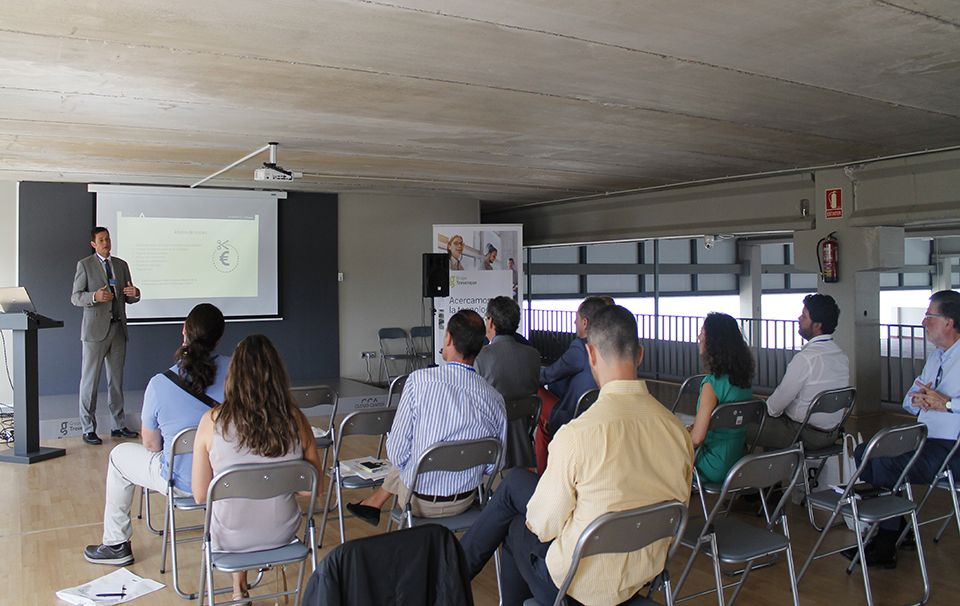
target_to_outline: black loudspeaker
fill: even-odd
[[[423,298],[444,297],[449,296],[449,258],[447,253],[423,253],[422,274]]]

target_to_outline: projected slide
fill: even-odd
[[[257,291],[259,216],[248,219],[191,219],[117,216],[117,231],[123,235],[124,247],[116,253],[135,269],[138,285],[144,291],[154,293],[152,298],[256,297]]]
[[[141,291],[141,302],[127,307],[127,317],[134,321],[183,319],[197,303],[207,302],[218,306],[227,317],[275,317],[279,316],[278,269],[278,201],[286,197],[285,192],[106,185],[93,184],[88,188],[97,194],[97,224],[110,229],[114,254],[128,262],[134,283]]]

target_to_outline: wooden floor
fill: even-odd
[[[91,580],[109,572],[114,568],[89,564],[81,557],[84,545],[101,542],[105,471],[108,453],[117,441],[107,439],[102,447],[86,446],[76,437],[46,444],[66,447],[68,456],[28,466],[0,464],[0,545],[6,582],[0,585],[0,605],[59,604],[54,591]],[[801,604],[829,606],[865,603],[860,572],[848,576],[844,571],[846,561],[837,556],[817,561],[800,586]],[[933,526],[926,526],[922,535],[933,588],[930,604],[956,604],[960,593],[960,536],[953,526],[939,545],[932,543]],[[177,597],[170,586],[172,573],[159,574],[161,539],[145,530],[144,521],[134,519],[134,563],[129,568],[133,573],[163,582],[169,586],[136,602],[144,606],[189,603]],[[913,553],[902,553],[898,569],[870,571],[877,605],[904,604],[918,599],[920,588],[919,568]],[[752,574],[738,604],[790,604],[786,565],[784,561]],[[789,514],[797,569],[807,555],[816,536],[801,508],[792,506]],[[497,604],[497,592],[492,562],[472,584],[477,605]],[[182,549],[182,580],[187,588],[196,588],[199,569],[198,544],[189,544]],[[686,589],[705,589],[713,582],[707,558],[701,558]],[[384,531],[352,519],[347,522],[348,539]],[[328,528],[321,558],[339,541],[335,524]],[[690,553],[681,547],[670,567],[675,579]],[[888,419],[873,418],[859,421],[860,430],[875,429]],[[371,444],[358,439],[349,454],[370,454]],[[851,540],[853,534],[845,530],[833,532],[832,545]],[[163,499],[159,497],[154,500],[155,526],[161,526]],[[943,512],[950,505],[940,494],[932,508]],[[690,602],[694,604],[716,604],[714,597],[702,597]],[[756,520],[751,511],[745,510],[738,514]],[[271,575],[265,586],[272,588],[275,581]],[[357,500],[360,495],[349,495],[347,500]]]

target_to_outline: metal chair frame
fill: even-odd
[[[578,569],[581,559],[595,555],[614,553],[627,553],[644,549],[660,539],[670,538],[671,542],[662,572],[651,582],[647,600],[656,591],[663,590],[667,606],[674,606],[669,576],[666,565],[676,550],[687,523],[687,507],[678,501],[665,501],[659,503],[623,511],[609,512],[598,517],[583,530],[577,541],[570,566],[561,584],[553,606],[561,606],[567,603],[566,595]],[[533,598],[524,601],[524,606],[540,606]]]
[[[951,519],[955,519],[960,531],[960,500],[958,500],[958,486],[952,470],[949,465],[960,447],[960,438],[959,436],[930,483],[923,497],[917,507],[917,513],[918,517],[929,498],[936,489],[949,490],[951,497],[953,511],[918,523],[922,526],[940,521],[944,521],[933,540],[935,544],[940,541],[950,523]],[[898,546],[903,542],[909,530],[905,527],[897,541]]]
[[[323,435],[315,438],[317,449],[324,452],[322,464],[322,468],[326,469],[329,452],[336,440],[335,425],[335,418],[338,410],[339,398],[338,392],[330,386],[322,385],[306,386],[291,388],[291,394],[297,407],[301,409],[312,408],[320,408],[320,416],[330,413],[327,428]]]
[[[822,413],[829,414],[843,410],[844,412],[840,420],[831,431],[842,428],[852,412],[856,397],[856,390],[853,386],[839,389],[826,390],[817,394],[809,407],[802,423],[795,434],[792,443],[799,443],[804,429],[808,426],[812,415]],[[836,445],[824,449],[812,450],[805,450],[803,484],[804,501],[810,523],[816,530],[821,531],[821,527],[817,525],[813,508],[805,498],[811,493],[811,484],[815,486],[827,460],[831,457],[838,456],[842,453],[842,446]],[[816,467],[810,468],[810,462],[816,462]]]
[[[922,599],[914,604],[925,604],[930,596],[930,585],[920,535],[917,515],[918,507],[914,501],[911,486],[907,480],[910,469],[915,463],[926,440],[927,428],[925,424],[916,423],[882,429],[868,442],[861,463],[840,495],[831,489],[812,493],[808,498],[814,507],[821,510],[830,511],[830,516],[799,573],[798,582],[802,580],[813,560],[837,554],[855,545],[849,545],[821,554],[816,554],[838,515],[844,514],[852,517],[855,524],[857,554],[845,570],[850,574],[859,561],[861,565],[865,593],[868,606],[874,604],[864,549],[866,544],[875,533],[882,521],[909,515],[916,540],[916,552],[919,560],[923,585]],[[911,451],[915,451],[892,488],[876,497],[862,500],[854,493],[854,487],[864,471],[874,459],[901,455]],[[905,499],[900,493],[906,493]]]
[[[415,326],[410,329],[410,341],[415,359],[417,368],[423,368],[428,367],[433,364],[434,360],[433,345],[433,330],[431,326]]]
[[[717,405],[711,414],[708,431],[719,429],[739,429],[753,423],[758,424],[758,430],[753,440],[749,445],[745,445],[745,455],[752,453],[766,420],[766,404],[761,400],[755,399],[738,402]],[[701,479],[696,467],[696,462],[700,455],[703,443],[695,450],[693,476],[693,488],[697,493],[704,517],[708,516],[708,509],[706,501],[706,494],[720,494],[722,485],[705,482]],[[769,518],[765,499],[762,499],[764,507],[764,514],[769,522]]]
[[[725,605],[724,590],[730,587],[736,587],[729,601],[730,606],[734,604],[757,560],[785,552],[794,606],[798,606],[799,601],[789,528],[785,508],[791,491],[799,480],[803,457],[802,446],[798,445],[788,449],[744,456],[729,471],[722,485],[719,498],[701,525],[687,528],[679,543],[693,550],[674,591],[674,600],[680,602],[716,592],[719,606]],[[764,492],[785,481],[788,485],[763,528],[727,517],[729,503],[742,491],[758,489],[764,502]],[[682,597],[678,596],[700,551],[706,551],[713,561],[715,588]],[[724,585],[720,563],[735,565],[746,564],[741,573],[739,581]],[[734,549],[745,541],[756,545],[749,555],[737,555]],[[777,525],[781,525],[783,540],[775,530]]]
[[[574,411],[573,418],[576,418],[594,404],[598,398],[600,391],[598,388],[594,388],[583,393],[577,400]]]
[[[398,376],[409,373],[413,370],[417,358],[410,340],[410,336],[404,328],[396,327],[378,329],[378,340],[380,351],[381,364],[380,365],[381,373],[380,378],[385,378],[388,383]],[[395,374],[391,374],[390,362],[402,363],[402,371]],[[395,351],[389,346],[389,341],[402,341],[402,351]]]
[[[296,460],[265,464],[247,464],[231,466],[214,477],[208,487],[203,533],[200,588],[200,606],[208,599],[211,606],[215,604],[216,591],[213,581],[213,571],[238,572],[296,563],[300,563],[295,589],[274,592],[256,596],[257,601],[293,595],[295,604],[299,602],[307,558],[311,560],[312,570],[316,569],[317,559],[315,523],[313,517],[317,494],[318,475],[314,465],[304,460]],[[237,554],[226,552],[213,552],[211,538],[212,510],[216,501],[230,498],[265,499],[300,492],[310,492],[305,518],[306,523],[302,542],[298,539],[292,543],[277,548]],[[244,604],[251,598],[237,599],[222,604]]]
[[[703,379],[708,375],[704,373],[702,374],[697,374],[686,378],[681,384],[676,397],[670,409],[672,413],[676,414],[679,405],[684,394],[692,384],[698,388]]]
[[[509,427],[512,422],[526,419],[526,425],[527,433],[531,448],[530,453],[535,459],[534,444],[534,435],[541,410],[541,401],[538,395],[534,394],[533,395],[505,400],[505,408],[509,434]],[[510,442],[508,437],[508,446],[503,448],[503,461],[500,466],[502,475],[503,470],[507,469],[507,447],[509,447]]]
[[[345,542],[344,510],[342,488],[352,489],[374,488],[382,484],[384,480],[370,480],[355,476],[345,476],[341,474],[340,465],[343,440],[350,436],[381,436],[380,448],[377,453],[377,458],[381,458],[383,442],[382,438],[391,428],[397,410],[394,406],[356,411],[345,417],[341,423],[333,453],[333,463],[330,472],[330,479],[322,515],[318,548],[322,546],[331,506],[331,500],[335,490],[338,503],[336,503],[341,545]]]

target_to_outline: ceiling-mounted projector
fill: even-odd
[[[303,176],[302,172],[292,171],[288,171],[277,164],[277,149],[278,143],[271,142],[264,146],[207,177],[191,185],[191,189],[231,169],[265,151],[269,151],[269,161],[263,163],[263,167],[255,169],[254,174],[254,181],[261,181],[271,182],[280,181],[291,181]]]
[[[286,170],[274,163],[265,162],[262,168],[254,169],[254,181],[291,181],[302,176],[302,173],[295,172]]]

